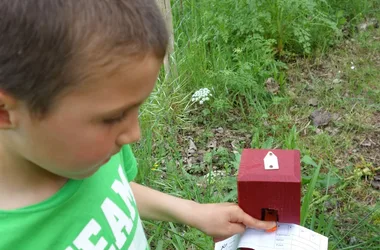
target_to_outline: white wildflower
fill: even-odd
[[[192,95],[191,101],[194,102],[199,102],[201,105],[206,102],[209,101],[211,96],[212,96],[211,91],[207,88],[202,88],[198,90]]]

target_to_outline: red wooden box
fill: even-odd
[[[238,202],[240,207],[247,213],[255,218],[265,220],[271,220],[275,217],[279,222],[300,224],[300,218],[301,185],[300,162],[300,153],[296,150],[273,150],[251,149],[244,149],[242,153],[237,183],[238,187]],[[264,157],[266,161],[264,165]]]

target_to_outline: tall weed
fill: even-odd
[[[325,1],[305,0],[255,0],[257,13],[260,13],[260,23],[266,28],[264,32],[265,38],[276,39],[276,50],[281,55],[285,51],[301,54],[310,54],[317,49],[332,44],[340,33],[335,22],[328,14],[321,11],[329,4]]]
[[[257,13],[249,2],[229,0],[223,1],[212,0],[208,1],[183,1],[182,7],[174,14],[178,17],[182,14],[180,21],[176,25],[183,33],[177,34],[178,53],[186,55],[186,62],[179,62],[178,69],[190,77],[190,92],[196,88],[207,87],[213,88],[220,98],[230,100],[228,107],[243,105],[254,105],[259,98],[263,102],[269,101],[264,85],[265,80],[269,77],[275,77],[280,74],[281,69],[285,65],[274,58],[275,39],[267,39],[263,36],[264,28],[261,24]],[[222,106],[219,102],[215,108]]]

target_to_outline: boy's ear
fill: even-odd
[[[17,102],[17,100],[11,96],[0,90],[0,129],[10,129],[15,127],[15,115],[14,113]]]

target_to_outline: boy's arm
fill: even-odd
[[[194,212],[199,204],[193,201],[179,198],[160,192],[134,182],[130,182],[131,188],[135,197],[140,215],[143,219],[176,222],[192,226],[193,222],[195,219]]]
[[[269,230],[277,225],[273,222],[264,222],[253,218],[247,214],[235,204],[228,203],[210,204],[200,204],[196,202],[179,198],[163,193],[133,182],[130,184],[136,200],[139,212],[142,218],[155,220],[176,222],[188,225],[197,228],[209,235],[218,238],[225,238],[244,231],[247,226],[253,228]]]

